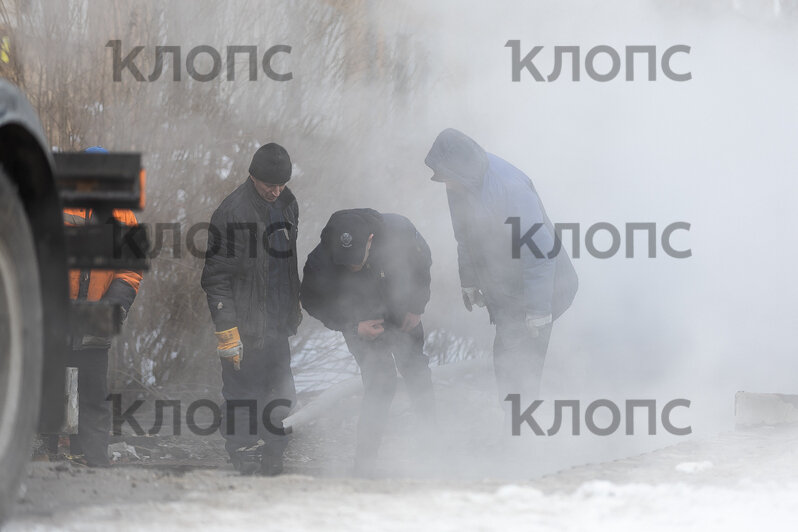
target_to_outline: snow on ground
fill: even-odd
[[[343,530],[347,531],[404,530],[519,530],[564,531],[605,530],[615,532],[649,530],[796,530],[795,504],[798,499],[798,484],[783,486],[756,483],[725,487],[700,487],[683,484],[646,485],[638,484],[619,485],[602,481],[588,482],[572,493],[545,494],[534,487],[510,484],[489,490],[438,488],[413,485],[387,492],[379,483],[372,492],[368,484],[318,487],[313,479],[296,477],[271,481],[267,489],[226,491],[222,493],[192,492],[179,502],[153,502],[126,506],[97,506],[60,515],[58,525],[20,521],[9,526],[7,530],[195,530]]]
[[[492,480],[418,480],[390,478],[375,480],[287,475],[278,478],[240,477],[225,469],[175,473],[132,467],[93,471],[61,467],[60,473],[52,473],[57,466],[47,463],[33,464],[28,484],[27,504],[21,503],[17,518],[6,527],[7,532],[26,530],[232,530],[443,530],[639,531],[644,530],[798,530],[798,428],[767,428],[754,431],[729,433],[703,441],[690,441],[635,457],[574,468],[531,481],[503,482]],[[45,510],[44,500],[55,498],[68,489],[72,502]]]

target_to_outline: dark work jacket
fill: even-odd
[[[271,205],[259,196],[252,181],[248,179],[221,203],[212,216],[205,262],[201,282],[206,294],[211,315],[217,331],[238,327],[240,334],[255,344],[262,344],[266,334],[295,335],[301,316],[299,305],[299,281],[296,244],[299,212],[296,200],[290,189],[285,188],[277,200]],[[288,232],[288,250],[277,251],[268,247],[275,231]],[[271,299],[277,297],[285,317],[278,323],[273,323],[274,312],[269,313]],[[274,268],[275,258],[286,261],[287,267]],[[277,283],[286,289],[277,294],[271,289]],[[278,217],[270,216],[270,209],[280,209]],[[281,218],[285,224],[274,224],[272,220]]]
[[[368,259],[361,272],[350,272],[346,266],[338,266],[333,263],[330,252],[322,241],[310,254],[305,265],[301,291],[302,306],[312,316],[320,320],[327,327],[334,330],[347,331],[361,321],[372,319],[386,319],[386,324],[400,326],[406,312],[422,314],[430,298],[430,278],[431,256],[427,243],[408,219],[398,214],[377,214],[379,221],[370,230],[374,235]]]

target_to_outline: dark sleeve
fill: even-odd
[[[319,255],[318,246],[309,256],[303,270],[303,278],[300,289],[300,298],[302,306],[307,313],[320,321],[329,329],[343,331],[347,326],[338,310],[334,288],[322,260]]]
[[[101,298],[102,301],[121,306],[123,310],[123,317],[126,316],[136,297],[142,278],[141,272],[128,270],[119,270],[114,272],[113,278],[106,291]],[[114,210],[114,216],[117,222],[127,226],[132,226],[138,223],[132,211],[128,210]]]
[[[466,225],[469,219],[468,204],[467,198],[461,193],[447,189],[447,196],[454,234],[457,244],[458,264],[461,287],[477,287],[477,278],[471,254],[469,242],[467,242],[467,229]]]
[[[426,306],[430,299],[430,289],[431,279],[430,270],[432,262],[430,249],[424,238],[411,224],[412,230],[412,235],[409,240],[408,252],[409,264],[411,275],[410,289],[407,302],[409,311],[415,314],[423,314]]]
[[[217,331],[227,330],[238,325],[233,295],[234,278],[239,273],[244,256],[245,244],[242,238],[227,239],[227,224],[231,222],[226,214],[218,209],[211,218],[211,228],[208,233],[208,243],[204,266],[201,278],[201,285],[206,294],[211,316]]]
[[[119,278],[114,278],[102,298],[102,301],[121,306],[124,310],[124,314],[126,315],[134,300],[137,294],[136,289],[123,279]]]

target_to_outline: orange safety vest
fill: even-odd
[[[128,283],[137,293],[142,276],[140,272],[128,270],[104,270],[92,269],[87,272],[89,277],[87,300],[92,301],[98,301],[104,296],[113,280],[118,279]],[[86,223],[87,216],[91,217],[92,209],[65,208],[63,212],[65,225],[72,226],[82,225]],[[69,276],[70,299],[78,299],[82,271],[77,269],[70,269]],[[124,209],[113,209],[113,215],[116,220],[125,225],[136,225],[137,221],[132,211]]]

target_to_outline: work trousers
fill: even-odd
[[[416,419],[425,430],[431,428],[434,422],[435,412],[434,397],[428,358],[423,352],[424,338],[423,326],[420,322],[415,328],[407,332],[388,325],[383,333],[374,340],[367,340],[353,334],[345,334],[347,345],[359,365],[364,388],[364,393],[357,430],[356,461],[369,462],[375,459],[387,424],[391,404],[397,385],[397,368],[404,379]]]
[[[243,353],[239,371],[235,370],[232,362],[222,359],[223,398],[221,432],[226,441],[225,448],[230,454],[242,447],[250,447],[262,439],[266,445],[264,452],[281,457],[290,437],[281,433],[282,422],[288,415],[296,400],[296,391],[290,364],[290,349],[287,335],[273,335],[265,337],[262,342],[242,337]],[[250,410],[249,405],[254,405],[254,411]],[[268,411],[264,420],[264,410]]]
[[[75,455],[82,454],[90,465],[105,465],[109,463],[107,451],[112,419],[110,403],[106,400],[108,395],[107,373],[108,369],[108,348],[88,348],[86,349],[70,350],[67,356],[67,366],[78,368],[78,393],[79,397],[78,434],[70,436],[70,452]]]
[[[524,312],[499,312],[492,313],[496,328],[493,353],[494,367],[497,385],[499,402],[503,402],[508,394],[520,394],[523,400],[535,400],[539,394],[544,364],[552,327],[551,323],[539,329],[537,338],[527,326]]]

